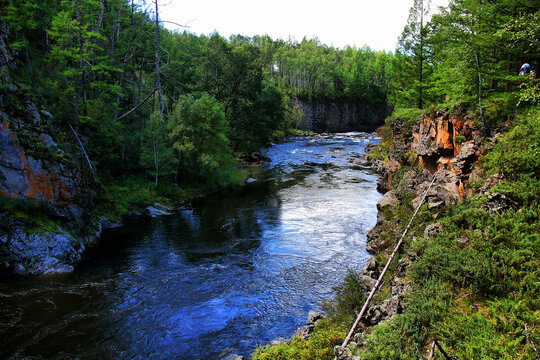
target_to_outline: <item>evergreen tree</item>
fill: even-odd
[[[430,10],[430,0],[415,0],[413,6],[410,10],[408,21],[399,39],[394,64],[400,69],[394,73],[396,76],[393,87],[395,94],[393,98],[396,105],[409,106],[415,105],[419,108],[423,108],[425,101],[425,93],[426,81],[429,65],[428,61],[429,55],[427,16]]]

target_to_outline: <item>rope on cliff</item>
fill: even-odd
[[[434,340],[431,347],[429,357],[428,355],[428,360],[429,360],[433,359],[435,350],[435,347],[438,347],[437,348],[445,358],[447,360],[459,360],[459,358],[455,356],[448,355],[442,347],[437,340]]]
[[[433,178],[428,188],[424,194],[420,202],[417,207],[400,239],[396,245],[392,253],[379,277],[375,285],[371,291],[353,325],[344,341],[342,345],[343,348],[347,346],[355,330],[363,316],[371,300],[378,288],[392,261],[399,249],[410,227],[420,208],[423,204],[427,196],[427,195],[435,181],[437,174],[434,174]],[[338,358],[336,356],[335,360]]]

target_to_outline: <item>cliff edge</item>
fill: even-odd
[[[71,271],[73,263],[79,260],[86,245],[95,238],[96,234],[90,234],[82,229],[87,225],[85,215],[87,205],[82,188],[88,188],[88,184],[73,158],[53,139],[61,134],[58,129],[52,128],[52,115],[40,108],[22,87],[10,79],[9,70],[14,68],[13,54],[7,43],[7,32],[5,24],[0,24],[0,75],[2,79],[0,90],[0,199],[1,203],[0,216],[0,267],[9,273],[22,274],[39,274]]]

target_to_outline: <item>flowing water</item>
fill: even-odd
[[[375,223],[377,194],[375,173],[353,162],[362,158],[365,144],[378,141],[371,134],[348,133],[323,136],[298,138],[269,148],[266,153],[273,161],[256,182],[247,185],[239,192],[198,201],[169,216],[132,221],[121,228],[105,233],[99,246],[91,250],[72,274],[38,277],[17,282],[0,283],[0,358],[125,359],[219,359],[231,354],[249,355],[258,344],[264,344],[281,337],[290,337],[296,328],[305,325],[308,310],[319,310],[322,302],[333,297],[332,287],[340,283],[349,267],[359,271],[370,256],[365,250],[365,234]]]

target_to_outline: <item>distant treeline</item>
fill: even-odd
[[[179,183],[202,183],[217,187],[235,180],[233,154],[252,152],[269,144],[275,131],[290,128],[297,124],[298,110],[291,105],[291,98],[326,100],[336,102],[366,102],[375,105],[389,104],[401,107],[420,107],[444,103],[454,106],[476,107],[479,102],[486,112],[495,116],[504,112],[492,100],[501,99],[509,104],[537,101],[537,84],[517,75],[521,62],[528,60],[534,70],[538,64],[539,15],[534,6],[515,0],[482,3],[478,1],[452,1],[449,9],[427,21],[429,10],[427,2],[416,0],[395,53],[353,48],[338,49],[321,44],[316,38],[299,41],[274,40],[267,36],[246,37],[238,35],[226,39],[217,34],[207,36],[167,30],[159,17],[159,3],[128,0],[69,0],[46,2],[35,0],[13,0],[0,10],[1,19],[8,28],[11,47],[16,51],[18,64],[10,78],[54,117],[53,128],[60,133],[71,134],[70,125],[80,137],[101,179],[144,172],[158,183],[160,177]],[[1,88],[6,95],[1,106],[5,109],[18,107],[15,97],[10,99],[9,85]]]

